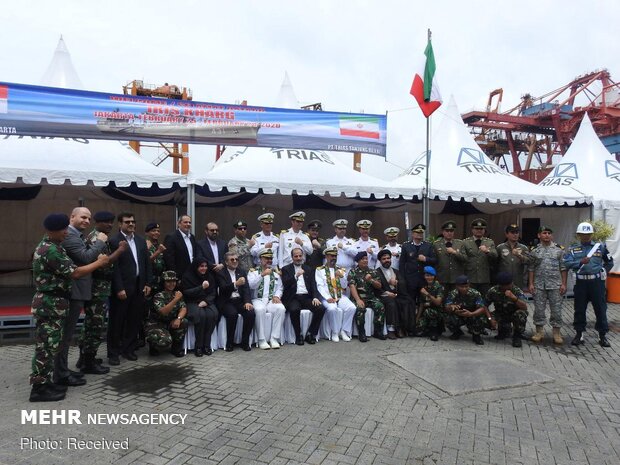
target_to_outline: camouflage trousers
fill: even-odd
[[[421,315],[417,323],[418,328],[423,332],[430,331],[443,331],[444,325],[444,317],[446,314],[443,310],[435,307],[427,307],[422,310]]]
[[[497,322],[498,332],[510,332],[512,327],[514,334],[523,334],[525,331],[528,314],[528,310],[512,309],[501,309],[493,312],[493,316]]]
[[[488,328],[488,321],[486,316],[484,313],[478,316],[469,318],[461,317],[453,313],[445,313],[444,320],[447,327],[453,333],[458,330],[464,325],[466,326],[470,334],[475,335],[481,335],[485,329]]]
[[[371,308],[374,312],[373,323],[376,325],[383,325],[385,321],[385,308],[383,304],[379,299],[372,297],[367,297],[363,299],[366,305],[365,307],[356,307],[355,315],[354,320],[357,326],[363,326],[365,323],[365,316],[367,308]]]
[[[32,361],[32,371],[30,377],[30,384],[36,384],[51,383],[54,369],[54,359],[59,352],[63,335],[63,328],[65,319],[69,306],[69,299],[51,296],[40,293],[36,293],[33,299],[32,308],[32,312],[35,317],[35,349]]]
[[[107,308],[107,297],[103,300],[94,297],[91,301],[87,302],[84,308],[85,316],[83,326],[78,341],[83,353],[88,354],[96,354],[99,347],[102,341],[102,336],[105,326],[105,316]]]
[[[550,311],[550,323],[552,327],[557,328],[562,327],[562,298],[559,289],[542,289],[536,288],[533,295],[534,305],[534,314],[533,321],[536,326],[543,326],[547,323],[546,314],[546,308],[548,302]]]
[[[187,320],[183,319],[179,328],[174,329],[170,326],[171,322],[158,321],[148,320],[144,328],[146,341],[159,349],[163,349],[170,346],[176,346],[178,347],[182,345],[187,331]]]

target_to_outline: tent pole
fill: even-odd
[[[195,235],[195,226],[196,222],[195,213],[195,184],[187,184],[187,213],[192,219],[191,233]]]
[[[426,119],[426,168],[425,187],[425,191],[423,197],[423,223],[427,228],[427,234],[430,230],[430,226],[429,223],[430,219],[429,204],[429,200],[430,158],[429,142],[430,132],[429,127],[430,129],[429,116]]]

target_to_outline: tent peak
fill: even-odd
[[[82,83],[73,65],[71,56],[62,35],[61,35],[54,53],[49,65],[41,80],[41,84],[45,86],[66,88],[83,89]]]
[[[296,96],[289,76],[287,71],[285,71],[284,78],[281,85],[276,101],[276,106],[282,108],[295,109],[299,109],[300,107],[299,101]]]

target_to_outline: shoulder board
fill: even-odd
[[[258,232],[256,233],[251,237],[255,238],[259,236],[260,236],[260,234],[262,233]]]
[[[273,235],[277,238],[279,238],[279,234],[275,234]]]
[[[250,267],[249,272],[253,272],[256,271],[256,268],[251,268]]]
[[[560,249],[564,250],[562,249],[566,248],[562,245],[558,245]]]
[[[405,241],[405,243],[404,241],[402,245],[408,244],[412,242],[410,241]]]
[[[302,233],[309,238],[309,234],[305,232]]]
[[[319,270],[317,269],[323,269],[326,267],[322,265],[320,266],[319,266],[315,269]]]
[[[372,238],[371,236],[370,240],[373,241],[377,242],[379,241],[375,238]]]
[[[284,233],[285,233],[289,230],[285,229],[282,229],[284,230],[281,230],[281,234]]]

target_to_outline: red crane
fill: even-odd
[[[520,177],[536,183],[543,179],[551,169],[554,155],[564,155],[576,133],[583,116],[587,112],[597,133],[606,147],[618,157],[620,153],[620,84],[613,82],[607,70],[599,70],[579,77],[567,84],[536,99],[529,94],[522,95],[519,105],[500,113],[500,107],[503,95],[503,89],[496,89],[490,93],[486,111],[472,111],[462,115],[464,122],[470,126],[477,142],[489,157],[499,164],[506,164],[504,157],[510,154],[512,161],[512,172]],[[532,159],[537,159],[540,168],[532,169]],[[525,158],[523,166],[521,158]]]

